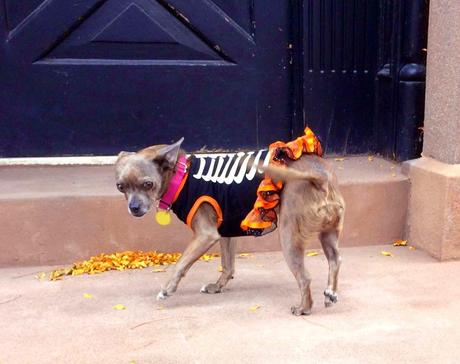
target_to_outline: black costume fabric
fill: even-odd
[[[264,176],[257,168],[258,162],[262,162],[267,158],[268,150],[255,152],[220,154],[194,155],[190,156],[190,166],[187,179],[177,199],[172,206],[172,210],[183,222],[187,223],[187,218],[195,202],[202,196],[209,196],[217,202],[222,212],[222,222],[218,229],[221,236],[226,237],[244,236],[248,234],[240,226],[241,222],[252,208],[257,197],[257,189]]]

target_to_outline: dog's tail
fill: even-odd
[[[271,165],[266,166],[260,166],[259,168],[265,172],[269,177],[275,180],[286,182],[292,180],[306,180],[314,184],[318,187],[323,188],[327,184],[328,178],[328,174],[311,171],[300,171],[292,168],[286,167],[282,167]]]

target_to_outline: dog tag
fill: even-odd
[[[169,211],[162,210],[158,210],[160,211],[157,211],[155,217],[158,224],[163,225],[169,225],[171,221],[171,217]]]

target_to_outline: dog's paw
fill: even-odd
[[[164,290],[161,290],[157,295],[156,299],[159,301],[160,300],[164,300],[168,298],[169,297],[171,296]]]
[[[291,308],[291,312],[294,316],[309,315],[311,314],[311,309],[309,308],[310,309],[303,308],[299,306],[292,306]]]
[[[203,286],[202,287],[200,291],[202,293],[213,294],[220,293],[222,292],[222,288],[217,285],[218,284],[211,283]]]
[[[330,288],[327,288],[324,292],[325,300],[324,302],[326,307],[329,307],[334,304],[338,301],[338,295],[335,291],[334,293]]]

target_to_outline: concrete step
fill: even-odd
[[[115,189],[113,165],[79,165],[72,162],[72,165],[13,165],[9,163],[0,164],[0,266],[67,264],[103,252],[134,250],[182,251],[192,236],[191,231],[175,217],[170,226],[164,227],[157,225],[151,212],[141,219],[135,219],[129,215],[124,197]],[[387,243],[403,237],[408,202],[409,180],[401,171],[400,165],[378,158],[370,160],[366,157],[350,157],[343,160],[329,159],[336,169],[347,206],[344,229],[341,241],[341,246],[361,246]],[[248,237],[238,238],[238,251],[279,251],[277,232],[258,238]],[[317,240],[308,242],[308,248],[319,247]]]

